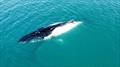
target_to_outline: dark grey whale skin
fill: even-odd
[[[49,25],[46,27],[42,27],[38,29],[37,30],[30,33],[24,36],[17,41],[20,42],[28,42],[32,40],[33,39],[42,39],[40,40],[45,39],[43,38],[51,34],[52,31],[57,27],[61,26],[65,24],[65,21],[64,23],[60,23],[53,25]]]

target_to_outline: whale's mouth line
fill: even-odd
[[[68,32],[69,31],[77,26],[83,22],[79,21],[69,20],[71,21],[65,22],[67,23],[64,22],[51,24],[45,27],[42,27],[38,29],[37,30],[30,33],[22,37],[18,42],[32,42],[30,41],[34,42],[44,40],[50,39],[54,37],[56,37],[63,34],[64,33]]]

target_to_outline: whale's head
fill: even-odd
[[[76,26],[82,23],[81,21],[80,21],[71,20],[67,22],[66,25],[69,25]]]

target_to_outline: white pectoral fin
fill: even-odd
[[[58,39],[59,42],[63,42],[63,39]]]

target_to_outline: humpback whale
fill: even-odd
[[[79,24],[83,22],[71,20],[67,22],[62,22],[51,24],[45,27],[42,27],[24,36],[17,41],[20,42],[30,42],[32,40],[46,40],[51,38],[54,37],[58,36],[68,31],[69,31],[75,27]]]

